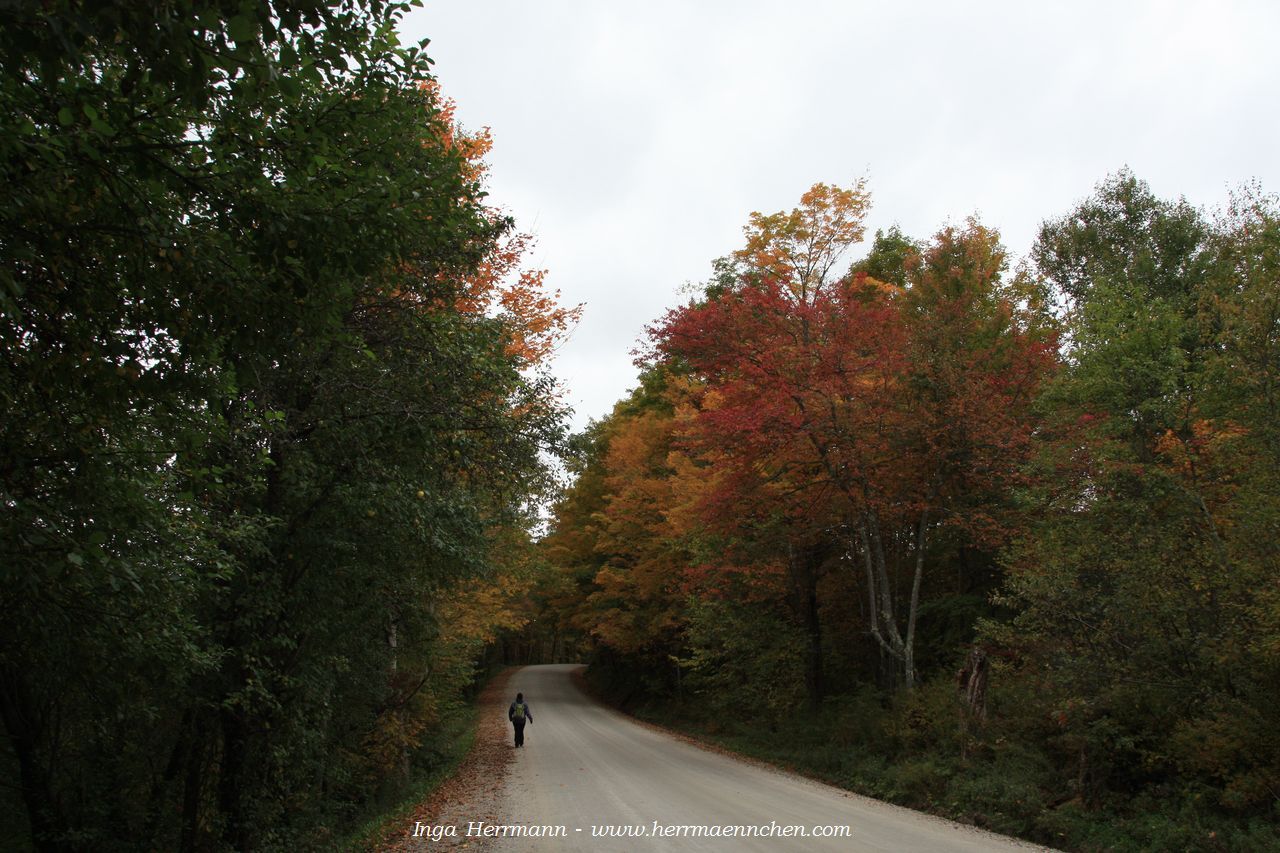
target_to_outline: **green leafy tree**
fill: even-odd
[[[419,48],[399,46],[394,30],[408,3],[15,3],[0,11],[1,169],[10,195],[0,217],[0,558],[0,712],[26,813],[13,828],[43,850],[292,846],[298,826],[333,829],[368,800],[367,740],[404,694],[396,662],[431,656],[436,602],[456,580],[492,573],[491,529],[528,524],[519,507],[547,482],[539,454],[560,444],[562,415],[529,338],[561,327],[564,316],[533,297],[537,276],[507,286],[492,271],[510,268],[509,221],[483,205],[482,139],[458,134]]]
[[[1070,345],[1067,369],[1041,401],[1051,412],[1038,462],[1040,484],[1028,493],[1033,524],[1010,554],[1010,603],[1019,613],[1010,625],[994,631],[1022,655],[1059,728],[1053,746],[1069,755],[1076,793],[1092,807],[1155,785],[1177,784],[1187,796],[1213,784],[1219,805],[1254,810],[1274,796],[1278,766],[1275,739],[1262,733],[1274,719],[1273,661],[1262,652],[1274,635],[1264,602],[1274,581],[1274,554],[1258,548],[1275,516],[1275,460],[1257,412],[1266,410],[1267,372],[1274,373],[1274,320],[1274,208],[1261,204],[1214,228],[1183,202],[1163,202],[1126,171],[1110,178],[1070,215],[1044,226],[1036,253],[1042,273],[1067,298]]]
[[[921,244],[907,236],[896,225],[885,231],[877,230],[867,255],[853,264],[849,272],[854,275],[861,273],[873,279],[903,287],[907,286],[907,272],[924,248]]]

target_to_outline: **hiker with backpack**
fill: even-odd
[[[510,706],[508,716],[514,727],[515,748],[523,747],[524,739],[524,729],[526,722],[532,723],[532,716],[528,704],[524,701],[522,693],[517,693],[515,700]]]

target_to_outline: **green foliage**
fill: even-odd
[[[1035,834],[1031,829],[1040,817],[1050,809],[1049,793],[1052,776],[1049,763],[1043,755],[1008,747],[998,751],[989,763],[961,767],[949,780],[938,809],[963,822],[1025,837]],[[1052,843],[1054,838],[1041,836],[1048,843]]]
[[[886,232],[878,229],[868,254],[851,266],[850,272],[854,274],[861,273],[879,281],[905,287],[908,281],[908,273],[924,249],[923,245],[905,235],[895,224]]]
[[[775,726],[803,703],[805,693],[803,651],[805,643],[802,633],[784,613],[774,613],[761,606],[729,600],[706,600],[693,603],[688,612],[687,640],[688,654],[679,664],[687,674],[685,682],[689,690],[702,695],[707,709],[722,719],[745,718],[754,720],[756,725]]]
[[[393,27],[410,3],[66,2],[8,4],[1,13],[0,166],[9,195],[0,216],[0,558],[0,713],[23,788],[33,843],[40,848],[289,849],[354,815],[472,677],[453,657],[477,648],[441,638],[436,606],[459,581],[494,573],[493,530],[527,526],[521,505],[547,482],[541,455],[563,437],[549,379],[512,350],[521,318],[486,311],[477,272],[511,224],[484,206],[475,146],[456,132],[419,48],[398,45]]]
[[[1087,808],[1162,786],[1236,813],[1257,814],[1273,809],[1280,773],[1273,661],[1258,652],[1275,637],[1259,599],[1267,599],[1276,568],[1268,531],[1276,518],[1275,453],[1266,428],[1254,420],[1258,375],[1232,380],[1243,358],[1253,358],[1264,377],[1273,367],[1257,361],[1258,330],[1244,347],[1223,318],[1247,316],[1258,301],[1274,301],[1275,278],[1260,286],[1273,253],[1275,213],[1264,198],[1214,229],[1183,204],[1160,203],[1141,183],[1123,173],[1100,186],[1097,197],[1043,232],[1039,252],[1047,273],[1071,299],[1071,365],[1043,399],[1057,421],[1042,446],[1040,485],[1027,493],[1030,527],[1009,555],[1011,623],[989,627],[988,638],[1018,652],[1026,673],[1050,700],[1062,731],[1051,742],[1076,769],[1076,789]]]

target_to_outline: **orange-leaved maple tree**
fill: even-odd
[[[547,270],[525,266],[534,244],[532,235],[514,230],[512,218],[497,207],[486,207],[483,212],[491,230],[491,239],[467,248],[475,253],[461,252],[465,266],[441,267],[432,253],[423,253],[402,264],[401,272],[410,280],[426,280],[443,286],[431,291],[431,297],[422,301],[415,286],[397,288],[389,294],[395,301],[421,305],[429,310],[456,311],[465,315],[494,317],[501,320],[507,353],[523,369],[541,366],[581,317],[583,305],[561,306],[559,292],[546,289]],[[488,128],[468,133],[455,121],[456,103],[438,93],[435,82],[423,87],[437,95],[438,108],[433,120],[437,133],[423,140],[423,146],[438,148],[460,161],[461,176],[478,192],[489,170],[485,158],[492,148],[492,137]]]
[[[753,211],[744,230],[747,245],[732,254],[744,273],[753,278],[768,278],[778,283],[791,298],[801,303],[807,302],[832,281],[837,262],[848,248],[861,240],[864,232],[863,220],[869,207],[870,197],[863,179],[851,187],[843,188],[823,183],[814,184],[800,199],[800,205],[788,212],[782,211],[766,215]]]

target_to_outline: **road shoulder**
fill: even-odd
[[[486,850],[485,839],[466,838],[466,828],[469,821],[482,820],[491,823],[504,823],[503,792],[514,756],[505,718],[499,711],[504,707],[508,683],[518,668],[512,667],[497,675],[489,682],[476,700],[477,713],[475,741],[454,774],[429,795],[406,819],[387,833],[378,849],[390,853],[465,846],[472,850]],[[456,835],[441,835],[444,827],[456,827]],[[419,828],[420,836],[414,837],[415,827]]]

